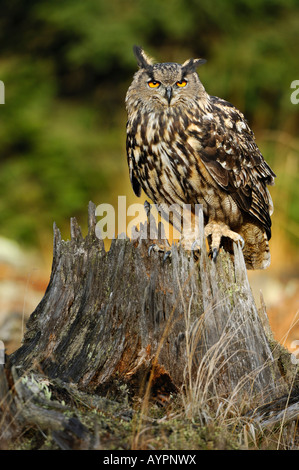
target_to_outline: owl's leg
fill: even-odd
[[[215,222],[213,221],[208,223],[205,227],[205,236],[208,237],[210,236],[211,238],[210,246],[213,260],[215,261],[217,257],[219,250],[222,237],[226,237],[237,243],[241,243],[242,250],[245,244],[244,240],[240,234],[229,229],[227,225],[221,222]]]
[[[154,242],[149,246],[148,251],[148,255],[150,256],[153,251],[155,252],[164,253],[163,260],[163,264],[167,259],[171,257],[171,250],[170,250],[166,248],[170,248],[170,246],[166,238],[165,242],[166,242],[164,246],[163,247],[161,243]],[[151,204],[146,200],[144,203],[144,208],[146,213],[147,219],[148,228],[150,229],[152,223],[153,224],[154,222],[154,237],[160,238],[159,237],[159,232],[158,228],[157,228],[154,220],[151,215]],[[150,238],[150,230],[148,230],[148,234]]]
[[[200,224],[199,214],[192,211],[185,211],[185,218],[183,221],[182,232],[182,236],[180,242],[186,251],[190,252],[196,262],[199,260],[202,242],[201,237],[201,233],[203,226],[203,220]]]

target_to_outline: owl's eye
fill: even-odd
[[[187,81],[185,80],[180,80],[182,81],[177,81],[176,84],[178,87],[185,87],[187,85]]]
[[[148,86],[151,88],[158,88],[160,86],[160,82],[158,81],[151,80],[148,82]]]

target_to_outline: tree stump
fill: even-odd
[[[84,239],[76,220],[71,218],[71,240],[63,241],[58,229],[54,224],[54,248],[52,270],[49,284],[42,300],[29,319],[22,346],[10,356],[10,363],[21,373],[34,369],[42,371],[47,377],[61,380],[66,383],[75,383],[81,391],[100,395],[114,386],[115,382],[126,384],[132,395],[145,394],[145,386],[150,386],[152,395],[175,393],[182,390],[195,390],[198,395],[207,394],[221,396],[258,397],[258,403],[262,405],[289,391],[288,374],[282,365],[280,349],[271,337],[265,309],[258,311],[251,292],[241,249],[235,245],[233,261],[229,254],[221,251],[215,264],[208,256],[203,238],[198,263],[178,245],[172,246],[172,258],[164,263],[160,253],[148,253],[149,241],[140,237],[134,240],[124,239],[113,240],[110,250],[106,253],[103,241],[96,236],[95,205],[89,203],[88,235]],[[146,224],[139,231],[147,230]]]

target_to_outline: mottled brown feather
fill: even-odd
[[[202,204],[206,224],[212,221],[223,223],[241,235],[245,239],[244,256],[248,268],[262,268],[267,266],[270,261],[268,242],[271,236],[271,214],[273,210],[272,201],[266,185],[273,185],[275,175],[264,159],[256,143],[255,138],[244,117],[231,103],[207,93],[193,68],[173,63],[153,64],[152,60],[146,65],[147,56],[139,51],[138,56],[140,69],[135,75],[126,97],[126,105],[128,114],[127,131],[127,154],[130,178],[135,195],[140,196],[141,188],[154,203]],[[151,90],[148,84],[149,80],[154,80],[161,84],[155,90]],[[182,90],[175,83],[183,78],[189,86]],[[171,102],[166,99],[166,87],[172,90]]]

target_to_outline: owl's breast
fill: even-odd
[[[185,132],[189,124],[186,118],[178,115],[168,116],[161,114],[140,118],[131,128],[128,132],[128,139],[129,143],[128,156],[135,175],[146,195],[155,203],[182,204],[202,204],[204,213],[209,217],[225,221],[232,217],[237,220],[240,214],[231,197],[217,185],[203,163],[199,155],[198,143],[192,133]]]
[[[128,126],[129,144],[128,157],[131,161],[137,178],[146,194],[155,202],[182,203],[194,203],[200,195],[201,189],[205,186],[208,175],[204,167],[199,160],[190,138],[185,131],[187,124],[186,118],[175,111],[171,114],[161,113],[142,116],[140,115]]]

